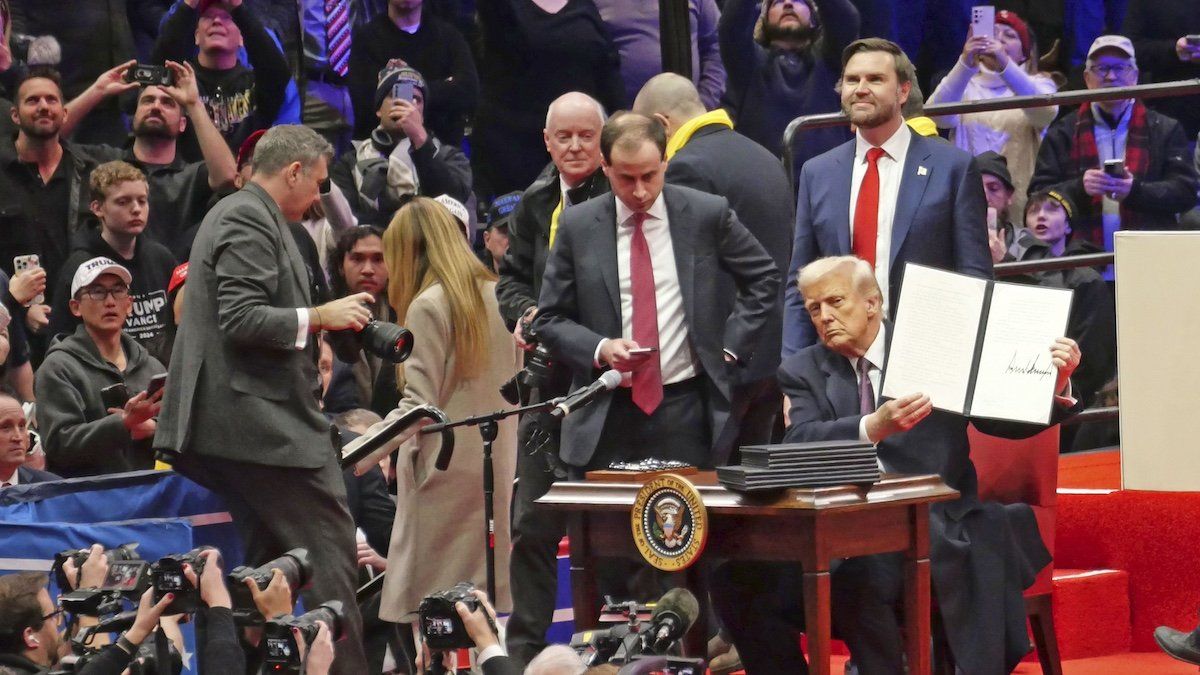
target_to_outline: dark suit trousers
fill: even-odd
[[[337,654],[333,669],[334,675],[361,675],[368,672],[363,643],[362,620],[355,596],[357,575],[355,556],[356,546],[354,525],[347,507],[345,485],[331,448],[328,463],[317,470],[263,465],[184,454],[176,465],[180,472],[222,496],[244,540],[247,565],[260,565],[295,547],[307,548],[312,561],[312,585],[303,597],[306,608],[311,609],[326,601],[341,600],[345,610],[345,639],[337,642]]]
[[[637,461],[648,458],[680,461],[706,469],[713,468],[712,441],[705,389],[707,385],[706,376],[702,374],[689,380],[664,386],[664,399],[649,417],[632,402],[631,388],[621,387],[614,391],[604,427],[594,453],[586,467],[572,467],[572,478],[582,478],[585,471],[605,468],[615,462]]]
[[[799,647],[799,634],[805,627],[802,570],[796,565],[756,562],[728,562],[713,571],[710,593],[718,615],[731,636],[748,675],[769,675],[777,673],[807,673],[807,666]],[[902,590],[902,557],[898,554],[883,554],[843,560],[832,573],[831,604],[834,634],[846,641],[859,673],[866,675],[903,675],[903,644],[898,613]]]
[[[545,453],[558,453],[560,437],[558,422],[546,422],[549,415],[524,415],[518,428],[517,486],[514,495],[510,581],[513,609],[506,627],[506,647],[511,658],[525,665],[546,646],[546,632],[552,623],[557,593],[557,555],[559,543],[565,532],[565,515],[561,512],[537,507],[533,502],[549,490],[556,476],[546,461]],[[536,450],[531,446],[530,437],[537,428],[548,431],[549,439],[544,447]]]

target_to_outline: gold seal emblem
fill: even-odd
[[[650,480],[639,490],[632,509],[631,522],[635,545],[646,561],[655,568],[666,571],[677,571],[687,568],[697,560],[705,546],[708,533],[707,512],[696,486],[679,475],[667,473]]]

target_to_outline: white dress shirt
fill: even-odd
[[[650,252],[656,291],[656,304],[658,316],[659,352],[662,380],[664,385],[680,382],[696,376],[698,371],[686,324],[682,296],[669,229],[668,214],[662,193],[646,213],[647,217],[642,227]],[[618,280],[622,322],[622,338],[632,340],[631,246],[634,211],[615,198],[617,228],[616,239]]]
[[[0,479],[0,488],[7,487],[13,487],[19,485],[19,471],[16,469],[14,469],[12,475],[7,479]]]
[[[891,233],[904,165],[911,141],[912,133],[906,124],[901,124],[898,130],[880,146],[886,153],[877,162],[880,182],[876,247],[875,275],[882,293],[882,309],[885,314],[889,311],[889,284]],[[860,187],[868,169],[867,152],[873,146],[857,131],[856,138],[855,160],[853,165],[849,207],[849,221],[851,245],[853,251],[853,226]]]

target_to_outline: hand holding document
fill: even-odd
[[[934,408],[964,415],[1044,424],[1050,421],[1057,374],[1050,349],[1065,332],[1072,299],[1072,291],[1027,285],[995,282],[909,263],[905,269],[881,395],[895,399],[918,391],[930,395]]]

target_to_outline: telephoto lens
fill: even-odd
[[[279,568],[282,572],[293,593],[307,587],[311,580],[312,566],[307,548],[294,548],[275,559],[255,568],[240,566],[228,573],[227,580],[235,611],[256,611],[253,596],[245,583],[245,579],[252,578],[260,590],[265,590],[273,577],[272,569]]]

